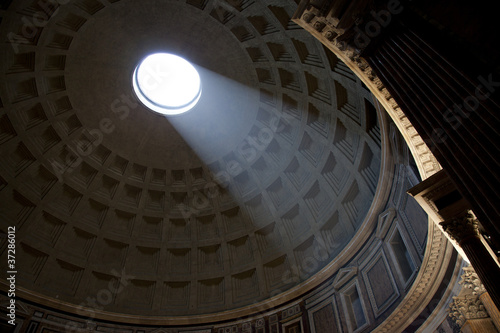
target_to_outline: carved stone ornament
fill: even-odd
[[[465,215],[455,218],[441,222],[440,224],[443,228],[443,230],[449,234],[452,239],[460,243],[467,239],[471,237],[479,237],[479,230],[478,228],[479,222],[471,211],[467,211],[469,212]]]
[[[483,304],[477,296],[466,296],[464,297],[454,297],[454,301],[450,305],[450,311],[449,315],[458,325],[463,326],[467,320],[474,319],[487,318],[489,317],[485,309]]]
[[[479,296],[486,292],[486,290],[472,266],[467,266],[469,267],[464,267],[464,274],[461,276],[462,280],[458,283],[462,285],[463,285],[464,288],[469,289],[471,290],[473,295],[478,296]]]
[[[315,16],[313,13],[307,12],[303,15],[303,20],[308,23],[310,23]]]

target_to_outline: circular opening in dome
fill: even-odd
[[[142,60],[135,70],[133,76],[133,85],[136,95],[143,104],[150,109],[156,112],[167,115],[173,115],[183,113],[193,108],[197,103],[201,96],[201,82],[199,74],[192,64],[180,57],[172,54],[164,53],[157,53],[148,56]]]

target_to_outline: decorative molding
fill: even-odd
[[[333,281],[332,284],[336,290],[338,290],[348,282],[352,277],[356,276],[358,272],[358,268],[356,267],[348,267],[340,269],[337,275]]]
[[[403,112],[389,92],[384,86],[365,59],[359,55],[360,51],[339,38],[346,32],[342,29],[338,29],[331,24],[326,17],[319,16],[320,12],[316,8],[307,9],[306,5],[300,5],[292,20],[307,31],[322,43],[350,68],[368,88],[387,112],[390,116],[400,131],[414,156],[420,173],[423,179],[424,179],[442,169],[432,153]]]
[[[392,223],[392,222],[396,216],[396,209],[393,207],[391,207],[379,215],[377,227],[376,232],[376,237],[382,240],[386,235]]]
[[[421,253],[424,251],[423,247],[420,243],[408,217],[405,212],[406,206],[408,203],[408,199],[412,199],[407,195],[403,196],[399,202],[399,206],[398,209],[400,219],[403,223],[418,252]],[[403,208],[403,204],[405,205]]]

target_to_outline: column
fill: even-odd
[[[489,71],[477,73],[475,78],[464,74],[465,69],[455,64],[450,55],[442,52],[442,45],[430,40],[428,34],[424,33],[425,28],[409,18],[404,12],[399,19],[384,31],[374,45],[362,55],[367,61],[446,171],[460,192],[469,202],[485,228],[498,245],[500,241],[500,206],[496,203],[500,195],[500,180],[495,170],[500,169],[499,155],[500,127],[498,93],[499,76]],[[443,39],[442,44],[448,42]]]
[[[492,302],[489,296],[475,271],[470,265],[463,268],[464,273],[460,282],[462,288],[458,296],[453,297],[453,301],[450,305],[450,315],[460,327],[462,332],[476,332],[481,333],[498,332],[498,318],[499,314],[498,310]]]
[[[458,283],[462,284],[464,289],[468,290],[470,294],[477,296],[488,313],[489,316],[493,322],[498,331],[500,332],[500,312],[494,304],[492,300],[478,276],[472,267],[468,266],[469,267],[464,267],[464,273],[462,276],[462,280]]]
[[[440,223],[444,230],[449,234],[452,239],[456,240],[466,255],[480,280],[497,308],[500,308],[500,290],[499,286],[500,276],[500,268],[496,262],[481,242],[478,228],[479,222],[470,210],[467,213],[461,216],[446,220]]]

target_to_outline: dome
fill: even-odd
[[[374,229],[380,209],[386,206],[395,175],[386,172],[389,164],[382,139],[389,134],[368,90],[345,64],[290,19],[298,4],[294,1],[179,1],[165,0],[119,1],[79,0],[60,6],[43,27],[35,28],[31,38],[1,52],[2,84],[0,88],[2,129],[0,173],[3,216],[17,226],[18,286],[26,299],[74,313],[76,308],[90,309],[89,294],[104,299],[98,309],[107,315],[132,317],[137,324],[142,317],[205,318],[215,314],[255,308],[256,304],[282,304],[321,284],[327,277],[351,260]],[[173,102],[174,108],[190,105],[190,111],[172,116],[151,111],[140,95],[133,90],[141,85],[141,61],[152,54],[173,54],[188,61],[200,78],[186,102]],[[1,21],[2,35],[26,29],[19,17],[40,10],[33,1],[14,0]],[[423,256],[426,228],[415,233]],[[126,292],[108,293],[109,288],[126,280]],[[155,101],[164,106],[167,94],[162,92]],[[175,82],[167,90],[178,95]]]

